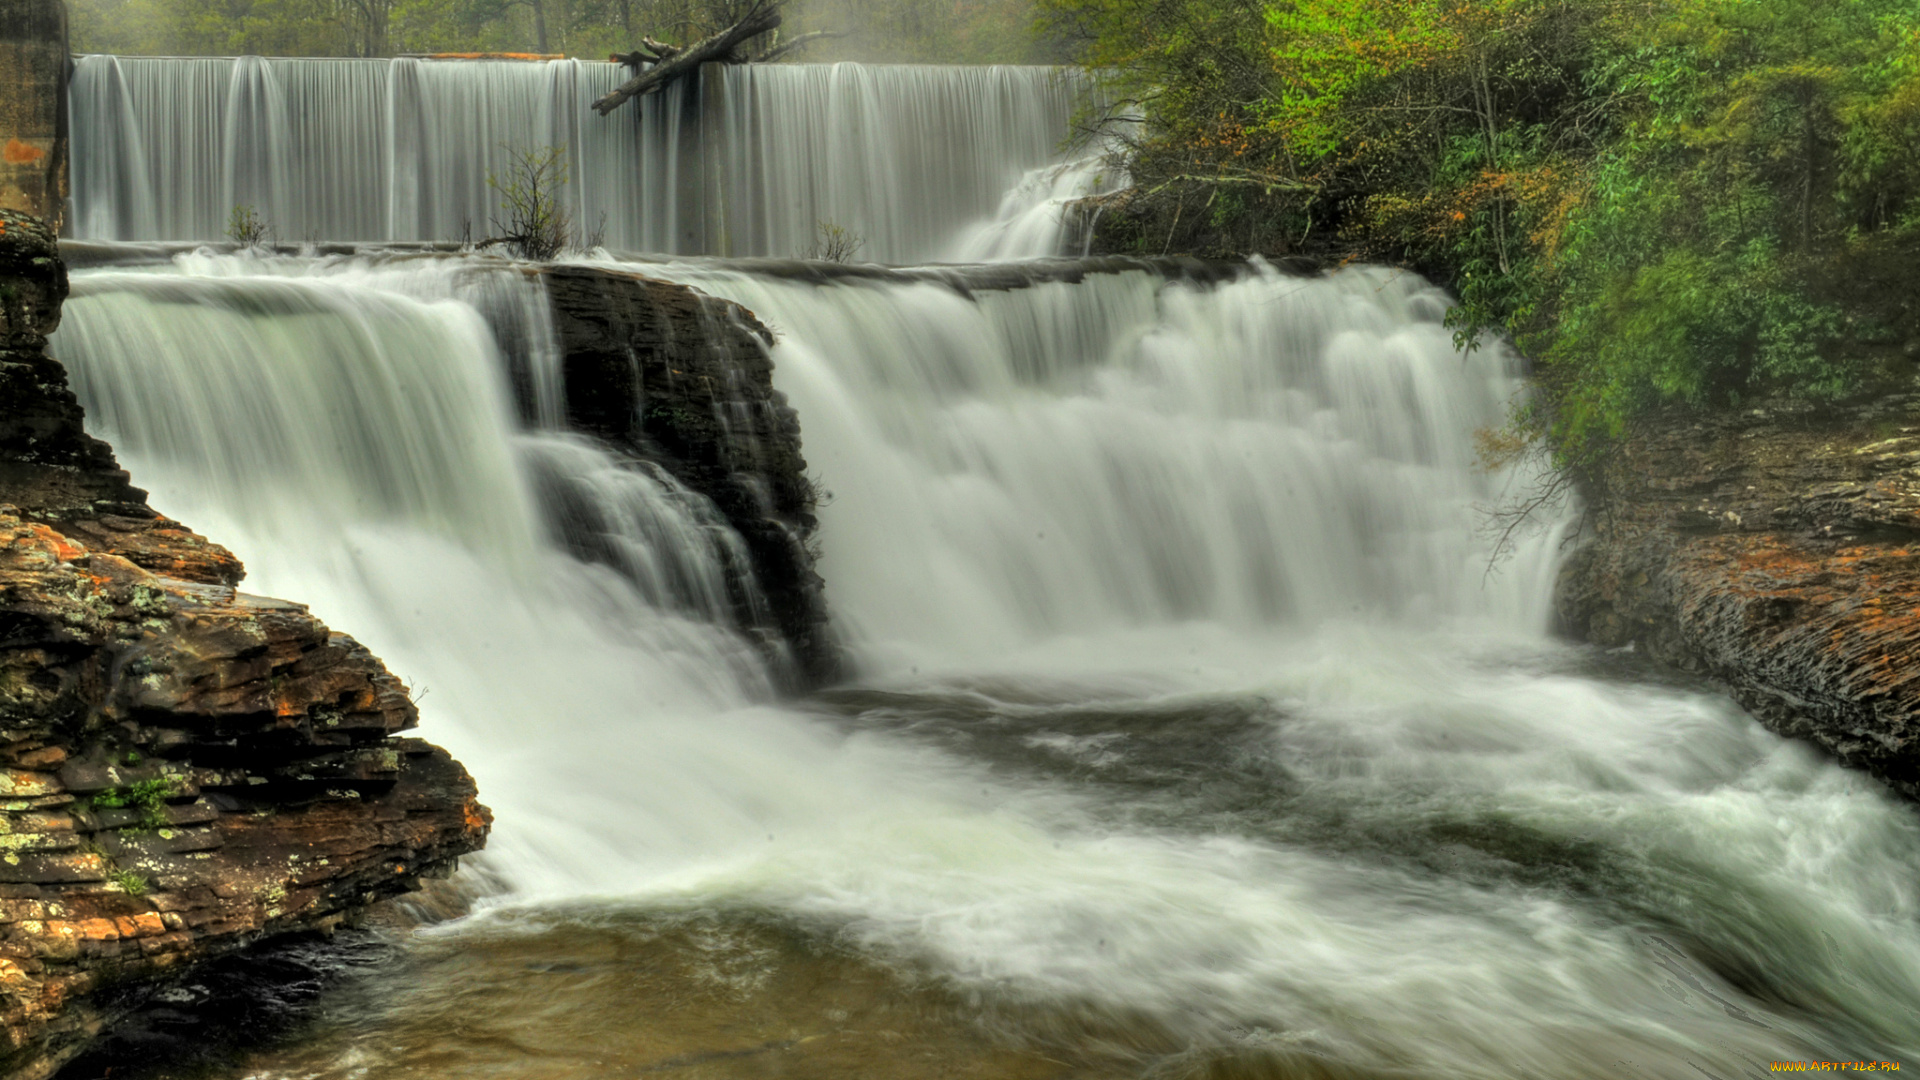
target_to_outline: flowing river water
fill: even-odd
[[[1140,269],[963,291],[926,274],[800,279],[779,265],[685,259],[643,268],[743,303],[778,331],[775,381],[799,412],[823,507],[821,575],[855,674],[839,686],[792,698],[728,618],[723,575],[731,539],[701,500],[559,428],[550,399],[525,421],[509,397],[510,366],[559,394],[539,287],[504,261],[391,253],[301,257],[203,251],[79,272],[55,347],[100,433],[161,508],[237,551],[254,592],[297,598],[365,642],[422,694],[423,732],[469,765],[499,820],[490,847],[463,872],[473,914],[411,932],[326,994],[298,1035],[213,1072],[229,1078],[968,1077],[1727,1077],[1764,1075],[1773,1060],[1920,1060],[1920,818],[1873,781],[1767,732],[1714,689],[1550,636],[1548,595],[1568,521],[1545,522],[1490,572],[1483,510],[1529,480],[1477,467],[1473,440],[1522,390],[1514,357],[1496,344],[1462,355],[1442,322],[1448,298],[1416,277],[1371,267],[1301,278],[1255,262],[1231,280],[1196,284]],[[1058,246],[1027,211],[1060,196],[1046,160],[1008,165],[1006,206],[987,199],[953,235],[1001,257]],[[596,527],[639,568],[623,573],[570,558],[552,513],[558,493],[601,507]]]

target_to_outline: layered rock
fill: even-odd
[[[662,465],[687,487],[712,501],[744,542],[775,630],[791,649],[805,682],[825,682],[837,672],[839,652],[828,628],[823,582],[813,570],[814,493],[805,473],[798,416],[772,384],[771,332],[744,308],[679,284],[602,268],[563,265],[542,268],[560,342],[568,419],[575,426],[640,457]],[[753,616],[741,611],[744,626]]]
[[[1789,407],[1754,409],[1737,415],[1657,417],[1621,447],[1596,498],[1594,538],[1569,559],[1559,578],[1555,605],[1568,632],[1605,645],[1635,644],[1663,661],[1721,679],[1752,713],[1780,734],[1811,740],[1847,763],[1880,776],[1910,797],[1920,798],[1920,500],[1920,395],[1900,391],[1851,409],[1821,412]]]
[[[0,208],[32,214],[57,223],[62,217],[67,192],[66,99],[65,90],[69,58],[65,7],[61,0],[9,0],[0,6]]]
[[[52,236],[34,220],[0,210],[0,303],[5,305],[0,358],[0,1029],[0,1077],[46,1077],[118,1016],[138,1006],[156,980],[286,931],[324,930],[454,867],[457,856],[480,848],[491,822],[470,778],[444,751],[398,734],[418,722],[405,686],[359,643],[326,627],[302,606],[237,592],[242,566],[229,552],[152,511],[104,444],[83,433],[79,406],[43,345],[56,323],[66,284]]]

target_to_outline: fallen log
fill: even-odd
[[[595,102],[592,108],[604,116],[632,97],[656,92],[676,79],[697,71],[701,64],[710,61],[727,61],[743,43],[780,25],[781,17],[777,4],[765,3],[756,6],[742,19],[726,29],[684,48],[676,50],[647,70],[639,73],[616,89]],[[658,42],[645,42],[649,50],[659,56]]]

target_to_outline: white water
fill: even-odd
[[[860,237],[859,259],[894,263],[979,255],[952,242],[965,226],[992,220],[1028,171],[1052,166],[1066,151],[1077,76],[1049,68],[828,65],[707,66],[696,90],[683,83],[601,118],[588,105],[625,77],[617,65],[571,60],[553,62],[94,57],[79,59],[71,87],[74,235],[91,240],[215,240],[225,236],[234,206],[251,206],[279,242],[381,240],[461,241],[495,235],[500,202],[486,180],[510,173],[510,152],[563,146],[571,175],[562,195],[584,235],[600,230],[607,248],[665,253],[800,256],[815,245],[822,222]],[[1029,222],[1019,251],[1002,244],[991,255],[1053,254],[1059,236]]]
[[[837,498],[822,512],[830,599],[878,702],[849,714],[831,701],[771,702],[757,656],[728,631],[671,612],[545,543],[496,354],[443,272],[415,265],[191,257],[151,273],[82,272],[56,344],[95,423],[161,507],[236,548],[257,591],[302,598],[427,690],[425,731],[470,765],[500,822],[484,862],[514,890],[504,902],[565,912],[622,907],[749,908],[828,924],[875,958],[915,963],[1005,1009],[1031,1002],[1147,1019],[1195,1046],[1293,1047],[1366,1072],[1445,1077],[1746,1075],[1774,1059],[1911,1059],[1920,1047],[1920,825],[1874,784],[1765,733],[1720,696],[1586,674],[1592,659],[1543,637],[1554,535],[1540,535],[1489,581],[1474,509],[1505,482],[1472,468],[1471,437],[1518,388],[1503,352],[1454,353],[1437,293],[1415,280],[1368,269],[1310,281],[1263,273],[1209,289],[1127,274],[968,296],[926,280],[801,284],[685,263],[665,271],[746,303],[782,332],[777,381],[801,412],[812,468]]]
[[[1067,205],[1079,199],[1116,192],[1126,185],[1126,174],[1116,166],[1113,155],[1090,148],[1077,159],[1033,168],[1006,194],[993,218],[972,223],[964,230],[953,250],[959,262],[993,262],[1060,254],[1086,254],[1092,243],[1091,231],[1078,238],[1079,251],[1072,251],[1076,238],[1067,234]]]
[[[941,284],[815,286],[679,263],[654,270],[742,302],[781,333],[780,383],[802,411],[810,468],[837,497],[825,515],[834,608],[870,648],[980,655],[1052,636],[1204,619],[1240,628],[1307,623],[1356,612],[1415,620],[1488,614],[1529,632],[1545,624],[1550,543],[1538,543],[1490,583],[1475,507],[1502,487],[1472,468],[1471,431],[1499,421],[1518,386],[1500,349],[1458,358],[1441,323],[1446,299],[1418,279],[1369,270],[1319,282],[1264,272],[1212,289],[1168,288],[1145,271],[964,296]],[[833,573],[841,561],[861,567],[856,577]]]

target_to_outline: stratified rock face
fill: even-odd
[[[8,0],[0,5],[0,207],[36,215],[58,223],[67,193],[65,90],[69,59],[65,9],[61,0]]]
[[[404,685],[353,639],[333,632],[299,605],[238,593],[241,566],[230,553],[149,510],[105,444],[85,435],[62,369],[43,352],[66,288],[52,236],[34,220],[0,210],[0,300],[5,307],[0,368],[0,1030],[0,1077],[47,1076],[114,1018],[142,1002],[139,988],[197,961],[228,954],[274,933],[329,928],[368,905],[418,887],[422,878],[450,873],[458,856],[480,848],[491,823],[469,775],[441,749],[394,735],[418,722]]]
[[[1605,645],[1637,643],[1660,660],[1725,680],[1741,703],[1775,731],[1819,743],[1844,762],[1882,777],[1912,798],[1920,795],[1920,400],[1896,393],[1841,415],[1818,415],[1806,410],[1755,410],[1736,416],[1658,421],[1629,441],[1614,463],[1596,513],[1596,537],[1569,560],[1558,582],[1556,606],[1568,632]]]
[[[568,418],[573,425],[666,468],[682,483],[711,500],[745,542],[773,620],[809,682],[826,682],[838,671],[839,653],[829,630],[823,582],[814,571],[810,543],[817,526],[813,491],[806,479],[798,416],[772,384],[771,332],[746,309],[682,285],[634,274],[577,266],[542,268],[561,343]]]

